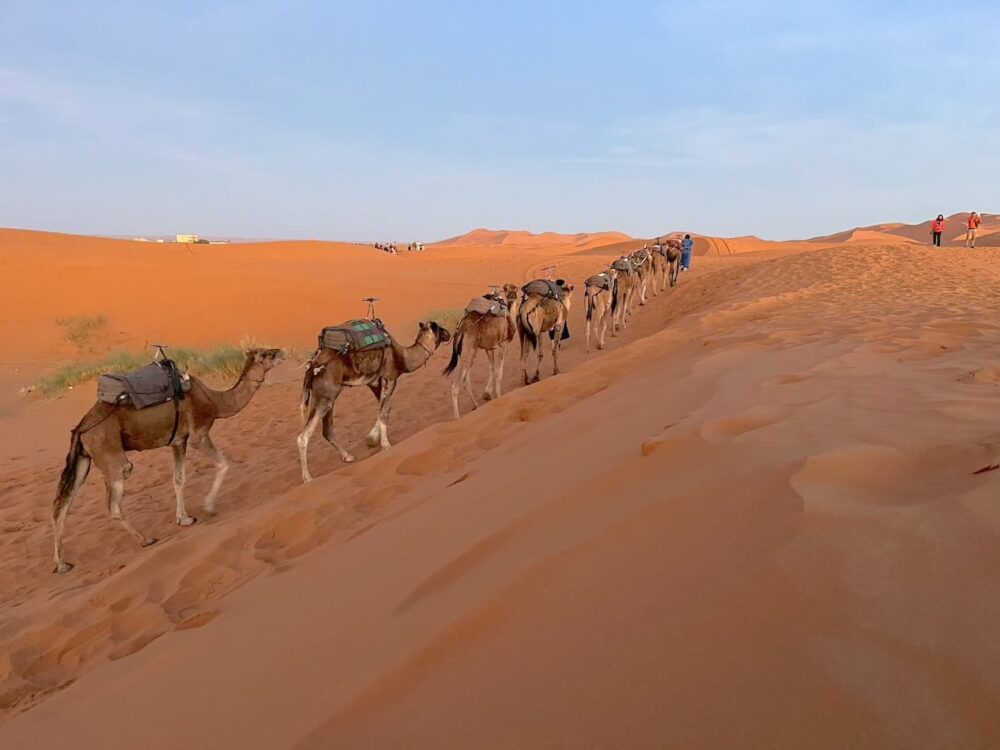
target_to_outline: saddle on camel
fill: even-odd
[[[182,401],[190,388],[190,380],[183,375],[173,360],[162,358],[134,371],[122,374],[102,374],[98,381],[98,399],[105,403],[115,405],[128,403],[140,410],[170,401]]]

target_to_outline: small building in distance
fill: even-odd
[[[199,239],[198,235],[192,234],[176,234],[176,243],[198,243]]]

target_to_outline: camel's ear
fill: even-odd
[[[420,330],[428,330],[430,327],[427,322],[421,321],[420,320],[419,325]]]

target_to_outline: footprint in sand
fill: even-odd
[[[959,496],[979,486],[983,480],[973,472],[990,461],[989,450],[983,446],[969,445],[948,445],[932,446],[916,451],[904,451],[892,446],[865,444],[854,444],[809,456],[800,470],[791,477],[790,484],[809,507],[831,510],[856,508],[860,506],[905,507]]]
[[[767,427],[783,420],[790,416],[794,410],[787,407],[771,405],[752,408],[736,416],[708,422],[702,426],[700,435],[705,439],[711,442],[720,443],[732,441],[748,433]]]

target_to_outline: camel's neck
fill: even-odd
[[[255,366],[249,368],[242,373],[237,383],[230,389],[223,391],[217,391],[206,388],[210,399],[216,409],[218,418],[227,418],[233,416],[243,410],[249,403],[263,382],[265,373],[261,367]]]
[[[412,372],[422,367],[429,359],[435,348],[434,334],[430,331],[421,330],[414,344],[408,347],[404,347],[394,343],[395,353],[402,372]]]
[[[520,295],[514,295],[512,299],[508,299],[508,303],[509,319],[516,321],[520,305],[521,299]]]

